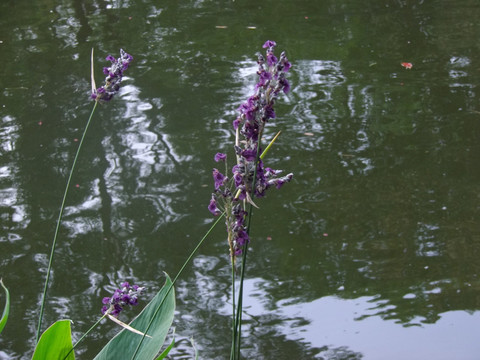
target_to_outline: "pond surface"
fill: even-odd
[[[480,322],[480,107],[477,93],[480,80],[480,3],[476,0],[424,0],[230,1],[153,1],[4,0],[0,6],[0,275],[11,292],[11,315],[0,339],[0,359],[31,359],[42,292],[57,217],[69,170],[90,111],[90,50],[94,48],[98,85],[106,56],[124,49],[134,57],[117,98],[97,109],[74,174],[58,242],[44,325],[62,318],[72,319],[75,340],[100,316],[101,300],[124,280],[148,287],[148,299],[163,285],[165,271],[173,277],[213,221],[207,207],[213,187],[211,172],[216,151],[233,154],[233,122],[238,107],[254,90],[257,53],[266,39],[275,40],[294,66],[287,75],[293,90],[278,99],[275,110],[278,117],[267,126],[266,139],[282,129],[282,134],[267,158],[266,165],[295,173],[293,181],[259,201],[254,214],[247,273],[243,341],[245,359],[478,359]],[[229,353],[231,293],[229,256],[223,226],[219,226],[199,251],[177,284],[176,345],[171,358],[191,360],[193,351],[187,339],[194,338],[201,359],[226,359]],[[91,359],[119,328],[107,321],[77,350],[78,359]],[[135,308],[124,316],[126,321],[140,310]],[[400,63],[412,63],[410,70]]]

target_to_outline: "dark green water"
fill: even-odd
[[[66,180],[80,137],[93,104],[89,100],[89,53],[94,47],[98,85],[105,56],[123,47],[136,59],[126,73],[120,96],[97,110],[75,173],[59,238],[44,324],[63,318],[72,319],[76,339],[100,316],[101,300],[124,279],[149,287],[149,298],[162,286],[164,270],[173,276],[212,222],[207,206],[213,186],[211,175],[216,151],[232,152],[234,110],[251,94],[255,81],[255,54],[267,39],[275,40],[293,64],[289,77],[293,90],[276,104],[277,118],[267,127],[267,138],[282,129],[282,136],[267,158],[268,166],[294,172],[294,181],[259,201],[254,215],[251,248],[248,261],[244,346],[245,359],[477,359],[479,355],[480,305],[480,141],[480,109],[478,91],[480,80],[480,4],[477,0],[283,1],[94,1],[2,0],[0,7],[0,275],[12,293],[10,319],[0,338],[0,359],[27,359],[31,357],[49,252]],[[171,358],[191,359],[193,353],[187,339],[193,337],[202,359],[226,359],[229,353],[231,293],[228,251],[223,227],[219,227],[197,255],[177,286],[176,347]],[[119,328],[108,321],[77,352],[78,359],[91,359]],[[414,64],[410,71],[401,66],[402,61]],[[134,308],[123,320],[139,311]]]

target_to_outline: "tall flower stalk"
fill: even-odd
[[[225,162],[224,174],[215,168],[213,169],[214,189],[208,208],[211,213],[215,215],[224,214],[232,268],[232,293],[233,302],[231,359],[240,359],[241,333],[243,294],[243,285],[245,274],[247,253],[250,240],[251,221],[253,209],[256,205],[253,199],[264,197],[267,189],[273,186],[280,188],[293,177],[292,172],[281,177],[281,170],[275,170],[265,166],[263,160],[265,154],[262,150],[261,142],[265,127],[270,120],[276,117],[274,105],[279,94],[289,92],[290,86],[286,74],[292,66],[283,51],[278,59],[274,54],[275,42],[268,40],[262,47],[266,49],[265,56],[258,53],[258,80],[253,93],[238,109],[239,115],[233,122],[233,128],[235,132],[235,143],[233,147],[235,155],[235,164],[231,170],[231,175],[228,177],[227,154],[217,153],[213,159],[217,162]],[[236,260],[238,256],[242,257],[238,297],[237,302],[235,296]],[[271,143],[266,149],[270,148]]]
[[[111,100],[115,94],[119,91],[124,71],[128,68],[133,59],[133,57],[120,48],[120,57],[117,59],[111,55],[106,56],[106,60],[111,62],[111,67],[104,67],[103,71],[106,76],[104,85],[96,89],[95,84],[93,66],[93,50],[92,48],[91,59],[91,75],[92,89],[91,98],[95,100],[94,104],[81,138],[69,174],[63,196],[53,238],[49,260],[42,298],[36,337],[36,343],[40,337],[44,312],[47,295],[53,263],[57,241],[67,197],[73,175],[80,153],[83,144],[94,113],[99,103],[107,102]]]

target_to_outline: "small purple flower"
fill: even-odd
[[[242,133],[248,139],[255,142],[258,140],[258,136],[259,126],[258,122],[246,122],[244,125]]]
[[[243,182],[243,175],[239,165],[235,165],[232,169],[234,184],[235,182],[235,187],[238,188]]]
[[[275,41],[267,40],[262,47],[265,48],[269,48],[274,47],[276,46],[276,42]]]
[[[214,180],[215,191],[216,190],[218,190],[221,186],[225,185],[224,184],[227,179],[227,177],[218,171],[219,170],[214,168],[212,173]]]
[[[272,53],[274,52],[268,52],[267,57],[267,62],[268,66],[274,66],[278,61],[277,57]]]
[[[106,58],[107,61],[111,61],[113,65],[115,62],[116,64],[116,60],[114,56],[110,55],[109,54]]]
[[[101,300],[104,305],[102,308],[102,314],[110,314],[117,317],[126,305],[134,306],[138,304],[138,296],[146,289],[137,285],[130,286],[128,282],[123,282],[120,288],[115,290],[111,297],[105,297]]]
[[[268,81],[272,79],[272,75],[271,73],[266,71],[262,71],[259,75],[259,81],[256,86],[256,90],[257,88],[265,86],[268,82]]]
[[[271,186],[273,185],[278,189],[279,189],[286,183],[291,181],[293,177],[293,175],[294,174],[290,173],[285,176],[279,178],[275,178],[268,180],[267,185],[267,186]]]
[[[208,209],[214,216],[218,216],[221,212],[218,208],[216,202],[216,200],[214,196],[213,195],[208,206]]]
[[[237,130],[239,126],[240,125],[242,120],[241,117],[238,117],[238,118],[234,120],[232,124],[234,129]]]
[[[275,113],[272,105],[267,105],[264,109],[264,120],[267,121],[268,119],[272,119],[276,117],[276,115]]]
[[[214,158],[215,161],[217,162],[221,161],[225,161],[227,156],[225,155],[227,154],[221,153],[216,153],[216,154]]]
[[[283,88],[283,91],[286,95],[290,90],[290,85],[287,79],[283,78],[282,78],[280,82],[280,84],[281,84]]]
[[[238,256],[242,254],[244,245],[250,241],[250,239],[248,233],[242,228],[234,234],[233,245],[234,243],[234,252],[235,256]]]
[[[242,150],[241,155],[248,161],[253,161],[256,159],[257,151],[254,149],[253,149]]]

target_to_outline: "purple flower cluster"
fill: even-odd
[[[238,108],[239,114],[233,125],[236,135],[236,139],[234,148],[237,160],[232,169],[232,180],[215,168],[213,174],[215,191],[212,195],[208,208],[212,214],[218,215],[225,211],[228,239],[232,259],[241,254],[244,246],[249,240],[245,222],[247,213],[242,207],[239,201],[244,199],[253,204],[252,197],[263,197],[267,189],[272,186],[279,188],[294,177],[291,173],[279,178],[280,171],[265,167],[260,156],[262,150],[260,143],[264,128],[269,119],[275,118],[274,103],[278,95],[282,92],[286,94],[290,89],[290,85],[285,76],[291,65],[283,51],[278,59],[274,54],[275,42],[268,40],[263,46],[266,50],[265,56],[258,54],[258,81],[255,87],[255,92]],[[215,156],[215,162],[226,161],[226,155],[218,152]]]
[[[257,62],[259,66],[257,72],[259,80],[255,87],[255,93],[247,99],[247,101],[238,108],[240,115],[233,123],[235,129],[242,125],[242,133],[245,137],[253,142],[258,141],[258,137],[261,133],[266,122],[270,119],[276,116],[273,108],[274,102],[278,94],[282,91],[286,94],[290,89],[290,85],[288,81],[285,77],[285,73],[289,71],[291,65],[286,56],[285,52],[282,52],[279,60],[274,54],[274,49],[277,44],[273,41],[269,40],[262,46],[266,49],[266,62],[264,56],[259,53]]]
[[[233,195],[228,184],[229,178],[218,171],[220,170],[214,168],[212,175],[213,175],[215,191],[212,195],[208,208],[211,213],[216,216],[221,214],[221,210],[217,205],[217,199],[221,197],[225,211],[228,237],[228,241],[230,249],[230,254],[232,259],[241,254],[244,246],[250,239],[246,230],[245,221],[247,213],[242,207],[239,201],[239,197]],[[226,154],[221,153],[217,153],[213,159],[217,162],[226,162],[227,158]]]
[[[111,62],[111,67],[103,67],[103,72],[106,76],[104,85],[98,88],[91,94],[91,98],[95,100],[95,101],[106,102],[110,101],[113,97],[119,90],[121,81],[122,81],[123,73],[129,66],[133,58],[130,54],[126,53],[123,49],[120,49],[120,57],[117,59],[111,55],[106,56],[106,60]]]
[[[246,227],[245,221],[247,213],[240,204],[235,204],[232,209],[231,225],[232,241],[232,245],[233,253],[234,257],[242,254],[243,248],[250,240]]]
[[[107,313],[117,317],[126,305],[130,305],[133,306],[138,304],[138,297],[145,289],[145,287],[141,287],[137,285],[131,285],[127,282],[123,282],[120,287],[121,288],[115,290],[112,297],[104,297],[102,301],[104,305],[102,308],[102,313],[105,314]]]
[[[258,158],[257,150],[261,152],[259,142],[265,126],[269,119],[275,118],[274,103],[280,92],[289,93],[290,85],[284,74],[292,67],[283,51],[278,59],[273,52],[276,45],[275,41],[267,40],[263,46],[266,50],[265,57],[258,53],[258,82],[255,87],[255,93],[243,104],[238,109],[240,114],[233,123],[234,129],[240,132],[244,136],[243,147],[235,146],[238,162],[233,171],[237,189],[242,188],[242,197],[251,192],[255,183],[254,196],[259,197],[264,196],[265,190],[273,184],[278,185],[290,181],[293,173],[274,181],[269,178],[279,172],[264,167],[263,161]],[[256,172],[256,180],[252,178]],[[237,144],[239,143],[237,135]]]

